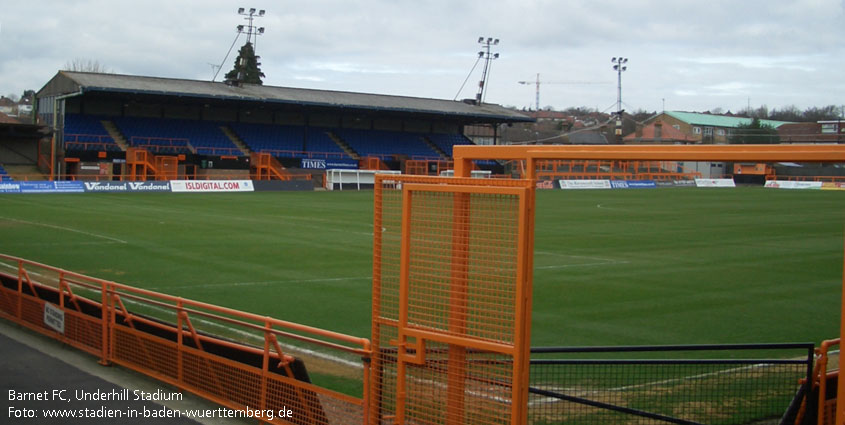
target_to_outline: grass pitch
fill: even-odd
[[[845,192],[790,191],[755,188],[577,191],[539,191],[537,197],[532,345],[595,345],[818,341],[838,336],[842,275]],[[354,335],[370,337],[373,192],[281,192],[238,194],[112,194],[0,195],[0,252],[127,284]]]

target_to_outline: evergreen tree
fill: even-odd
[[[255,84],[262,85],[262,77],[266,77],[259,67],[258,58],[251,43],[247,42],[240,50],[235,62],[234,68],[225,75],[225,79],[240,81],[244,83]]]
[[[773,127],[769,125],[761,123],[759,119],[755,117],[749,124],[742,124],[737,126],[734,131],[732,136],[729,137],[729,143],[734,144],[774,144],[779,143],[779,138],[777,130]]]

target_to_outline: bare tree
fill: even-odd
[[[90,59],[77,58],[66,63],[63,69],[67,71],[101,73],[111,73],[112,71],[98,61]]]

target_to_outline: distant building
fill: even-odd
[[[16,113],[17,102],[11,99],[4,96],[0,96],[0,113],[8,115],[15,115]]]
[[[672,111],[667,111],[649,120],[653,122],[660,121],[687,136],[696,143],[726,144],[736,128],[742,125],[747,125],[753,122],[751,118],[688,112]],[[776,129],[789,122],[760,119],[761,124],[770,126]]]
[[[638,125],[636,131],[628,135],[623,138],[623,143],[628,144],[692,144],[697,142],[697,139],[689,135],[685,134],[680,130],[671,125],[665,125],[662,120],[658,119],[644,126]]]
[[[781,143],[845,143],[845,120],[837,121],[825,121],[801,123],[789,123],[778,127],[778,133]]]

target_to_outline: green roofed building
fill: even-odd
[[[659,120],[681,132],[697,143],[728,143],[728,138],[739,125],[747,125],[751,123],[751,118],[712,114],[674,111],[667,111],[649,120],[654,121]],[[789,122],[769,120],[760,120],[761,124],[777,128]]]

